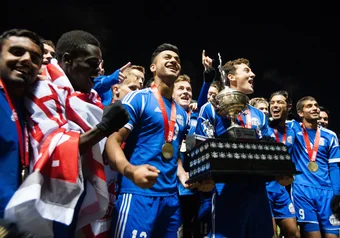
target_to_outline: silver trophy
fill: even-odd
[[[241,112],[245,109],[247,105],[248,97],[243,93],[239,91],[234,90],[226,86],[222,91],[220,91],[216,97],[211,100],[211,102],[215,109],[217,114],[222,117],[226,117],[230,119],[231,125],[227,129],[226,135],[230,139],[256,139],[256,131],[253,129],[244,128],[236,123],[236,119]]]
[[[215,107],[216,111],[220,116],[224,117],[228,117],[231,121],[231,127],[240,127],[235,121],[237,116],[246,108],[247,102],[247,95],[239,91],[234,90],[228,87],[227,87],[220,91],[213,100],[213,104]]]

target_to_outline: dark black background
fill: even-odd
[[[339,17],[334,14],[336,8],[325,2],[275,1],[268,2],[256,1],[162,1],[97,1],[88,2],[84,1],[8,1],[3,4],[2,9],[1,31],[13,28],[25,28],[35,31],[45,38],[56,42],[61,34],[68,30],[81,29],[91,32],[101,41],[106,72],[110,73],[130,61],[134,64],[142,65],[148,69],[152,52],[160,43],[169,42],[179,47],[182,64],[182,73],[188,74],[191,78],[195,98],[197,98],[202,82],[202,72],[201,57],[202,49],[206,49],[206,54],[215,60],[216,68],[218,63],[217,52],[221,53],[223,62],[240,57],[248,58],[255,75],[255,93],[250,97],[261,96],[268,98],[273,91],[284,89],[292,93],[294,109],[296,101],[303,96],[314,96],[320,104],[330,109],[330,128],[340,133],[338,102],[340,72],[339,47]],[[146,77],[151,77],[149,71]]]

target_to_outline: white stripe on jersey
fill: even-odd
[[[122,103],[128,106],[136,113],[134,108],[130,104],[132,100],[137,94],[144,93],[151,90],[148,88],[146,89],[133,91],[129,93],[122,99]],[[141,116],[144,111],[146,105],[144,95],[142,95],[142,107],[139,116]]]
[[[215,110],[213,106],[210,102],[205,103],[202,107],[201,107],[198,118],[202,118],[204,120],[208,119],[203,117],[202,116],[204,110],[205,112],[205,108],[210,105],[211,109],[211,112],[213,113],[211,113],[214,120],[214,126],[215,124]]]
[[[340,158],[331,158],[333,159],[329,159],[328,162],[331,163],[336,163],[340,162]]]

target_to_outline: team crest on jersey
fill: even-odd
[[[287,138],[287,142],[290,144],[292,144],[292,139],[293,141],[292,136],[288,136]],[[294,211],[294,213],[295,213],[295,212]]]
[[[183,116],[178,114],[176,117],[177,122],[180,126],[184,126],[184,121]]]
[[[320,138],[319,144],[320,146],[324,146],[325,145],[325,141],[324,138]]]
[[[252,126],[253,125],[259,126],[260,124],[259,119],[254,117],[251,119]]]
[[[333,227],[334,226],[339,226],[340,225],[340,221],[337,219],[336,218],[333,214],[329,217],[329,220]]]
[[[295,214],[295,209],[293,204],[291,202],[288,207],[289,211],[291,214]]]

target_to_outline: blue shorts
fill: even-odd
[[[294,207],[290,197],[287,191],[283,186],[282,188],[275,192],[269,191],[267,192],[273,218],[278,219],[292,218],[296,218],[296,215]]]
[[[159,197],[144,196],[126,193],[119,194],[117,200],[113,218],[112,235],[114,237],[149,237],[147,238],[156,237],[177,237],[177,232],[182,223],[178,193],[171,196]]]
[[[265,182],[253,182],[255,183],[243,184],[238,184],[226,185],[220,193],[215,192],[213,196],[212,209],[213,213],[212,226],[212,237],[245,238],[243,237],[252,238],[272,238],[273,234],[273,229],[272,220],[269,203],[267,195],[266,186]]]
[[[305,232],[321,231],[325,233],[339,234],[340,222],[336,219],[332,213],[330,206],[333,195],[333,191],[331,190],[311,187],[298,184],[292,184],[292,190],[293,202],[297,212],[298,222],[302,225]]]

